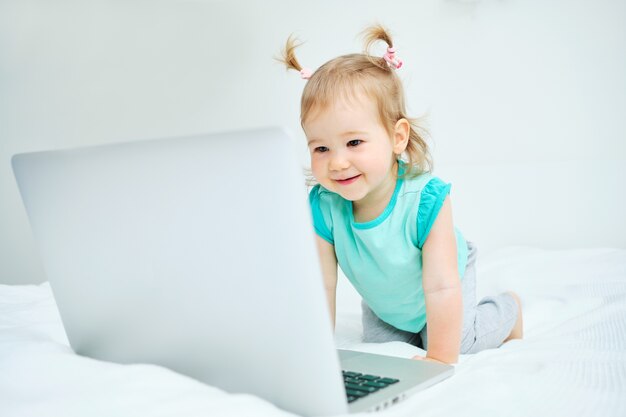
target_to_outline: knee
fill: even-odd
[[[522,303],[520,298],[518,294],[512,291],[506,292],[513,298],[517,305],[518,313],[516,322],[512,329],[510,334],[504,342],[514,339],[523,339],[523,320]]]
[[[508,293],[515,301],[517,305],[518,311],[518,321],[521,317],[522,313],[522,304],[521,299],[518,294],[512,291],[507,291],[507,295]]]

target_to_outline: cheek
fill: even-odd
[[[310,157],[310,164],[311,170],[314,176],[318,178],[318,172],[319,174],[322,170],[323,164],[320,158],[316,157],[312,154]]]

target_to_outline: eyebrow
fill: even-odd
[[[352,130],[354,131],[349,131],[342,133],[342,136],[347,136],[360,135],[364,135],[368,134],[364,131]]]
[[[358,135],[367,135],[366,131],[351,130],[341,133],[342,137]],[[307,144],[310,145],[313,143],[318,142],[322,142],[322,140],[317,138],[314,138],[307,141]]]

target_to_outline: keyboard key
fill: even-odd
[[[377,391],[378,389],[377,387],[373,387],[369,386],[355,384],[349,383],[345,383],[345,387],[349,389],[358,390],[364,391],[370,393]]]
[[[366,382],[370,382],[375,381],[371,379],[367,379],[360,377],[355,377],[357,378],[353,378],[358,382],[356,383],[362,384]]]
[[[398,379],[388,378],[382,378],[378,380],[375,382],[379,382],[387,384],[393,384],[399,382],[399,380]]]
[[[377,380],[381,378],[380,376],[370,375],[361,375],[360,378],[366,380],[372,381]],[[388,379],[387,377],[386,379]]]
[[[343,371],[342,372],[345,377],[354,377],[361,376],[362,374],[357,372]]]
[[[364,386],[372,387],[377,388],[383,388],[388,386],[389,385],[381,382],[378,382],[381,380],[377,380],[377,381],[365,381],[361,384]]]
[[[368,395],[368,393],[364,391],[347,389],[346,392],[348,396],[361,397]]]
[[[358,397],[350,396],[346,397],[348,398],[348,402],[350,403],[353,402],[358,399]]]

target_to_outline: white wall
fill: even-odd
[[[453,205],[458,226],[485,251],[512,244],[559,248],[595,246],[626,246],[626,186],[626,22],[626,3],[619,1],[466,0],[380,1],[293,1],[233,2],[214,0],[88,1],[0,0],[0,283],[33,283],[45,280],[10,167],[10,158],[14,153],[144,138],[180,135],[275,124],[286,125],[303,141],[298,119],[298,104],[303,82],[271,59],[292,31],[308,42],[298,51],[304,65],[315,68],[336,55],[362,50],[356,35],[369,23],[379,21],[391,28],[405,66],[401,71],[413,115],[427,114],[434,143],[435,173],[453,183]]]

